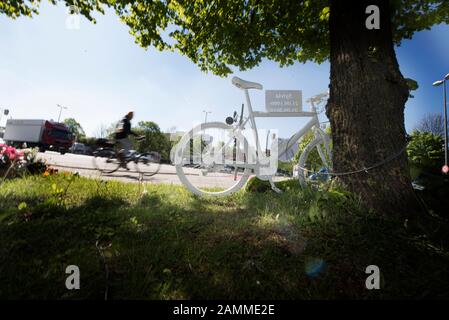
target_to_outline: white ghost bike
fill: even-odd
[[[273,176],[277,173],[269,170],[270,162],[260,160],[260,155],[265,154],[261,147],[255,119],[261,117],[307,117],[311,118],[302,129],[291,136],[291,138],[280,143],[277,150],[279,157],[289,151],[309,130],[313,130],[313,138],[301,154],[299,158],[296,175],[300,183],[305,186],[314,168],[308,167],[308,160],[312,153],[321,163],[323,168],[331,169],[331,151],[329,146],[330,138],[320,127],[316,105],[326,101],[328,94],[324,93],[315,96],[307,100],[311,105],[311,112],[265,112],[253,111],[249,94],[250,89],[263,90],[262,84],[243,80],[237,77],[233,77],[232,82],[235,86],[243,90],[246,99],[247,115],[244,117],[243,104],[240,116],[235,111],[233,117],[228,117],[225,122],[209,122],[200,124],[184,135],[172,150],[171,158],[175,165],[177,174],[181,182],[194,194],[203,195],[224,196],[240,190],[248,180],[251,174],[256,174],[260,179],[269,181],[273,190],[280,192],[273,182]],[[249,122],[252,138],[257,148],[248,147],[248,132],[245,128]]]

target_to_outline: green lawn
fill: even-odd
[[[361,208],[357,199],[341,191],[300,189],[295,182],[287,182],[280,186],[286,190],[283,194],[242,192],[225,198],[198,198],[182,187],[166,185],[146,185],[146,192],[143,186],[70,177],[59,174],[50,177],[34,176],[2,182],[0,189],[0,299],[26,298],[65,299],[104,299],[106,288],[108,299],[273,299],[449,297],[449,227],[442,222],[413,227],[399,220],[383,220]],[[382,274],[381,290],[365,290],[365,267],[373,264],[379,266]],[[81,289],[70,291],[65,288],[66,265],[78,265],[81,273]]]

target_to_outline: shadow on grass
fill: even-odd
[[[0,283],[8,284],[0,289],[0,297],[8,298],[103,298],[105,270],[95,245],[97,239],[103,244],[112,244],[104,253],[110,272],[108,283],[111,298],[163,299],[180,298],[286,298],[293,297],[292,292],[295,283],[300,281],[301,275],[297,270],[301,265],[301,257],[291,255],[282,243],[282,239],[271,238],[268,231],[253,224],[257,213],[244,210],[238,207],[232,208],[215,205],[212,199],[191,198],[187,205],[175,205],[165,202],[161,195],[149,193],[133,206],[120,198],[96,196],[85,200],[81,205],[67,209],[56,205],[48,205],[42,213],[39,206],[29,209],[31,214],[28,220],[23,217],[24,213],[17,210],[0,226],[1,252]],[[82,276],[82,291],[69,291],[65,289],[65,267],[72,264],[79,265]]]
[[[446,258],[417,245],[396,222],[381,222],[375,217],[351,211],[357,205],[312,192],[305,193],[295,189],[280,195],[247,193],[219,199],[197,197],[189,195],[177,201],[168,201],[168,194],[151,191],[133,204],[119,196],[95,196],[82,200],[78,205],[68,208],[54,204],[48,204],[42,214],[38,205],[23,210],[11,209],[0,224],[0,298],[7,299],[25,298],[38,299],[103,299],[106,285],[111,299],[300,299],[325,298],[447,297],[449,279]],[[375,292],[365,289],[365,267],[371,264],[379,265],[383,273],[383,290]],[[81,273],[81,290],[70,291],[65,288],[65,268],[69,265],[78,265]],[[98,240],[110,275],[105,279],[104,265],[96,245]],[[43,199],[27,199],[32,203],[38,203]]]

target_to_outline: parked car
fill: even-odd
[[[82,143],[74,143],[72,147],[70,148],[70,152],[76,154],[83,154],[83,155],[88,153],[88,148]]]

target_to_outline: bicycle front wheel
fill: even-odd
[[[160,165],[161,158],[160,154],[156,152],[148,152],[150,153],[145,153],[140,155],[135,161],[135,163],[136,171],[141,174],[148,177],[156,174],[159,172],[161,164]]]
[[[243,137],[237,136],[234,132],[232,127],[220,122],[210,122],[196,127],[182,137],[179,143],[175,146],[174,157],[177,175],[182,183],[193,193],[199,195],[225,196],[241,189],[249,178],[250,170],[245,164],[246,146],[246,141]]]

